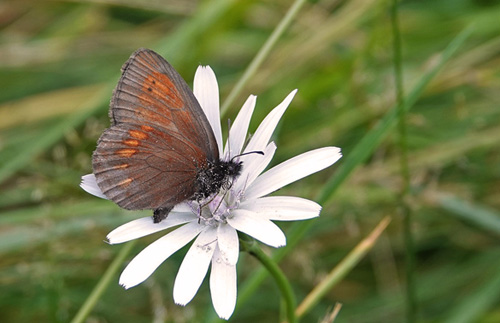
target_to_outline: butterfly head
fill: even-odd
[[[197,183],[197,189],[194,198],[198,200],[208,197],[214,193],[218,193],[221,188],[228,190],[231,186],[234,179],[240,175],[243,167],[243,162],[238,160],[240,156],[257,153],[261,155],[265,154],[261,151],[252,151],[235,156],[228,161],[218,160],[214,162],[208,162],[208,167],[198,170],[196,179]]]

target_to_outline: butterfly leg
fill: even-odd
[[[204,206],[201,206],[199,200],[198,202],[198,224],[200,224],[202,216],[202,207]]]
[[[163,207],[155,209],[153,213],[153,221],[154,223],[158,223],[167,218],[168,215],[173,208],[175,206],[165,206],[167,207]]]
[[[204,201],[204,198],[201,197],[197,198],[198,208],[198,223],[200,223],[202,216],[202,211],[204,207],[208,205],[213,201],[216,196],[215,194],[214,196],[209,199],[208,201]]]

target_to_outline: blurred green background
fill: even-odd
[[[120,224],[151,212],[127,212],[108,201],[96,198],[79,189],[80,176],[91,172],[91,155],[101,132],[109,126],[108,103],[119,76],[120,67],[137,47],[148,47],[160,52],[191,85],[198,64],[210,65],[218,77],[222,103],[293,2],[289,1],[188,1],[131,0],[9,1],[0,3],[0,322],[69,322],[122,247],[104,244],[106,234]],[[427,87],[407,116],[411,193],[404,197],[410,209],[415,250],[415,286],[418,322],[500,322],[500,47],[500,1],[491,0],[409,0],[400,2],[403,76],[406,94],[411,92],[422,76],[435,66],[443,49],[464,29],[472,24],[472,33]],[[394,65],[389,1],[361,0],[320,0],[307,2],[223,117],[233,119],[249,93],[259,95],[251,129],[294,88],[300,89],[274,136],[278,148],[274,164],[316,147],[341,146],[344,156],[335,166],[280,190],[280,194],[316,199],[359,143],[395,105]],[[380,143],[374,143],[368,159],[354,169],[327,201],[303,238],[279,264],[291,281],[299,302],[386,216],[393,219],[368,254],[301,321],[318,322],[337,301],[344,304],[335,322],[404,322],[406,318],[405,246],[399,197],[402,187],[399,158],[401,149],[397,127],[393,127]],[[146,283],[125,292],[116,277],[89,317],[88,322],[185,322],[212,321],[214,316],[206,280],[194,300],[186,308],[173,304],[172,285],[186,247],[166,261]],[[279,322],[280,295],[273,280],[267,278],[232,316],[232,322]],[[238,265],[239,287],[261,266],[252,257],[242,254]],[[162,233],[139,240],[128,260]],[[289,236],[291,223],[278,223]]]

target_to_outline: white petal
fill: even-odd
[[[264,155],[256,154],[252,154],[241,156],[240,160],[243,164],[243,168],[241,173],[239,177],[234,181],[233,188],[234,192],[238,192],[241,190],[243,190],[251,184],[258,176],[269,164],[273,157],[276,150],[276,146],[274,142],[270,142],[264,150]]]
[[[82,176],[81,180],[80,187],[87,192],[93,195],[104,199],[108,199],[97,185],[96,179],[94,174],[90,174]]]
[[[180,267],[174,283],[173,296],[175,303],[183,306],[190,302],[197,292],[208,270],[208,268],[216,247],[217,235],[217,229],[209,226],[206,230],[202,231],[193,244],[186,255]]]
[[[274,247],[280,247],[286,245],[286,237],[279,227],[272,222],[266,219],[260,218],[252,212],[244,210],[237,209],[233,211],[234,217],[227,219],[228,223],[237,230],[245,233],[264,243]]]
[[[159,223],[154,223],[151,216],[134,220],[122,225],[110,232],[107,236],[108,242],[111,244],[116,244],[126,242],[132,240],[175,226],[188,222],[196,220],[197,216],[192,213],[180,213],[172,211],[167,218]]]
[[[254,151],[259,150],[263,150],[267,145],[278,123],[286,109],[289,105],[298,90],[294,90],[275,108],[271,111],[261,123],[245,149],[244,152]]]
[[[173,231],[152,243],[137,255],[128,265],[122,273],[119,280],[119,284],[128,289],[141,283],[151,275],[162,262],[197,236],[205,226],[199,224],[195,221],[187,224]]]
[[[239,112],[231,127],[228,138],[228,142],[226,144],[224,156],[226,156],[226,160],[228,160],[232,157],[240,154],[247,137],[248,129],[251,117],[253,113],[255,107],[256,101],[256,95],[250,95]]]
[[[239,252],[239,242],[237,233],[234,228],[227,224],[222,224],[218,226],[217,235],[218,247],[220,251],[221,257],[224,261],[231,265],[236,265],[238,260]]]
[[[199,66],[195,74],[194,81],[193,92],[204,112],[211,126],[216,139],[220,155],[219,157],[222,158],[222,136],[220,120],[219,95],[219,90],[215,74],[209,66]]]
[[[174,207],[171,212],[183,213],[187,213],[190,212],[194,214],[193,210],[192,208],[188,202],[183,202],[174,206]]]
[[[313,201],[297,197],[283,196],[273,196],[271,197],[265,197],[249,200],[241,203],[239,208],[253,212],[259,217],[270,220],[290,221],[297,220],[303,220],[318,217],[322,206]]]
[[[232,314],[236,305],[237,287],[237,283],[236,266],[222,261],[222,257],[218,248],[217,247],[212,262],[212,266],[210,278],[210,291],[214,308],[219,317],[227,320]]]
[[[338,147],[326,147],[307,152],[290,159],[276,166],[259,176],[253,183],[248,186],[244,196],[245,199],[254,199],[268,194],[282,187],[302,178],[328,167],[334,163],[342,156]]]

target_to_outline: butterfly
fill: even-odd
[[[201,201],[223,188],[227,188],[242,171],[242,162],[221,160],[214,133],[206,116],[190,88],[174,68],[163,58],[152,50],[141,48],[134,52],[123,66],[121,77],[112,95],[109,113],[111,125],[100,137],[92,158],[93,172],[96,178],[97,184],[105,196],[123,208],[130,210],[153,209],[153,222],[158,223],[167,217],[174,206],[186,200]]]

